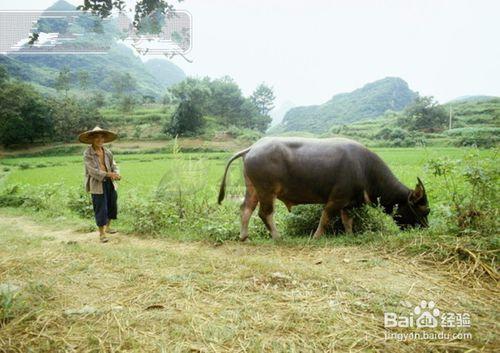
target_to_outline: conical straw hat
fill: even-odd
[[[102,134],[104,138],[104,142],[107,143],[112,141],[116,139],[117,138],[117,134],[113,132],[106,130],[102,129],[98,125],[91,130],[81,133],[78,138],[80,142],[87,144],[92,144],[93,142],[93,136],[96,134]]]

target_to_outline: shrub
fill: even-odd
[[[70,210],[78,215],[83,218],[90,218],[94,215],[91,197],[91,195],[80,189],[80,191],[76,191],[70,192],[68,203],[67,205]]]
[[[458,235],[469,233],[484,236],[490,236],[497,233],[500,226],[498,214],[499,194],[499,183],[500,171],[497,162],[492,158],[480,158],[477,152],[467,155],[463,160],[451,160],[447,157],[428,161],[427,168],[440,179],[442,189],[451,201],[451,212],[447,215],[450,222],[450,230]],[[465,185],[459,189],[458,185]]]
[[[14,185],[4,190],[0,193],[0,207],[18,207],[22,206],[25,200],[24,196],[19,195],[19,187],[18,185]]]
[[[133,231],[140,234],[147,234],[158,235],[167,228],[169,224],[177,223],[178,219],[171,211],[170,205],[167,203],[159,200],[145,199],[135,199],[129,201],[125,206],[123,212],[130,215],[130,223]]]
[[[322,211],[324,205],[299,205],[293,207],[291,212],[285,217],[285,234],[291,236],[307,236],[312,235],[318,226]],[[375,208],[365,205],[363,207],[357,208],[349,211],[350,216],[354,218],[353,223],[353,233],[376,232],[396,232],[397,228],[391,218],[387,215],[379,208]],[[333,217],[326,229],[326,234],[337,234],[343,232],[344,228],[338,215]]]
[[[384,145],[392,147],[411,147],[416,145],[416,141],[414,137],[407,131],[403,129],[399,128],[392,129],[388,127],[384,127],[377,132],[373,137],[379,140],[384,141]]]

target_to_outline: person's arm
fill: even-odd
[[[118,165],[116,163],[114,159],[114,157],[111,151],[109,151],[111,164],[111,171],[117,174],[120,174],[119,171]]]
[[[102,182],[107,175],[108,177],[108,173],[99,169],[95,167],[95,162],[93,158],[90,154],[85,153],[84,156],[84,163],[89,175],[96,179]]]

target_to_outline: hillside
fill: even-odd
[[[349,93],[343,93],[335,95],[326,103],[319,105],[297,107],[290,110],[286,114],[280,127],[281,131],[306,131],[320,133],[328,131],[331,126],[335,124],[351,123],[362,120],[381,116],[387,110],[399,111],[405,108],[415,97],[416,93],[409,89],[408,84],[400,78],[388,77],[383,79],[370,83]]]
[[[487,127],[500,127],[500,97],[489,97],[491,98],[473,99],[468,99],[454,100],[444,105],[448,109],[452,108],[453,123],[453,127],[474,127],[478,126]]]
[[[143,63],[141,59],[134,54],[133,50],[124,45],[117,42],[113,36],[117,30],[114,22],[108,22],[104,27],[104,33],[97,35],[88,35],[81,39],[76,40],[76,45],[86,42],[99,41],[108,43],[110,47],[108,54],[98,55],[79,54],[67,55],[0,55],[0,65],[3,65],[12,77],[32,83],[44,93],[54,93],[55,80],[60,70],[66,67],[71,69],[71,89],[77,91],[82,89],[89,90],[98,90],[108,94],[112,89],[113,79],[129,72],[136,86],[134,94],[160,97],[167,87],[184,79],[186,74],[177,66],[166,59],[154,59]],[[53,10],[63,10],[74,9],[74,6],[64,1],[59,1],[48,9]],[[84,71],[88,73],[87,83],[85,87],[80,86],[78,80],[78,71]],[[83,14],[79,24],[84,28],[89,25],[87,16]],[[50,20],[46,20],[45,26],[50,25]]]
[[[486,101],[497,98],[499,97],[484,95],[464,95],[466,96],[461,96],[454,99],[446,103],[446,104],[453,103],[472,102]]]

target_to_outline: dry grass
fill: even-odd
[[[145,239],[128,236],[114,236],[111,244],[99,245],[96,235],[58,229],[35,223],[27,218],[2,215],[0,219],[0,282],[18,285],[21,289],[16,295],[16,315],[0,328],[0,352],[100,351],[169,352],[308,352],[327,351],[418,352],[493,351],[498,348],[498,288],[495,282],[468,282],[456,280],[457,273],[450,273],[446,264],[441,267],[398,255],[381,253],[358,247],[322,247],[227,243],[215,248],[208,243]],[[434,340],[402,342],[384,339],[383,312],[390,311],[407,314],[421,299],[434,300],[442,311],[469,312],[472,316],[471,339],[450,341]],[[80,309],[86,305],[97,309],[97,313],[68,315],[64,312],[69,309]]]

